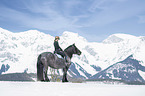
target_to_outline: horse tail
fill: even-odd
[[[38,57],[37,62],[37,81],[43,81],[44,80],[43,75],[43,65],[41,61],[41,53]]]

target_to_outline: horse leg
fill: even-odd
[[[38,64],[37,67],[37,80],[40,81],[44,81],[43,68],[44,66],[42,64]]]
[[[44,70],[45,81],[48,82],[50,81],[47,75],[48,67],[45,63]]]
[[[67,72],[68,68],[66,67],[64,68],[63,69],[63,75],[62,82],[68,82],[67,77]]]
[[[45,81],[48,82],[50,81],[47,75],[48,67],[47,70],[45,72]]]
[[[47,61],[44,57],[42,60],[43,60],[43,64],[44,68],[43,69],[43,73],[44,81],[49,82],[50,81],[47,75],[48,68]]]
[[[37,62],[37,80],[40,81],[44,81],[44,74],[43,76],[44,71],[43,68],[44,70],[43,62],[41,60],[41,55],[39,55]]]

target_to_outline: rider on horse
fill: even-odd
[[[67,63],[67,57],[62,49],[59,45],[58,40],[60,40],[59,36],[56,36],[54,41],[54,45],[55,49],[54,53],[56,53],[62,56],[65,60]]]

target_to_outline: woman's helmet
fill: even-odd
[[[59,36],[55,36],[55,41],[56,39],[60,40],[60,37]]]

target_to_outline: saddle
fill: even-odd
[[[55,55],[59,58],[64,59],[62,56],[56,53],[53,54]]]
[[[64,58],[59,54],[54,51],[54,56],[55,54],[58,58],[63,59],[67,62],[68,62],[67,59],[67,57]]]

